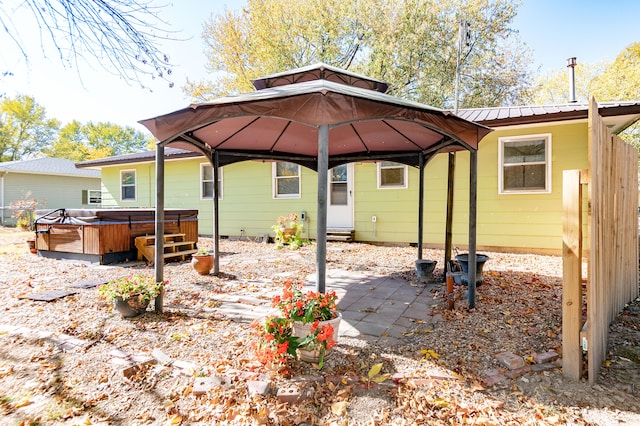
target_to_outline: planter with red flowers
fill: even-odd
[[[259,361],[265,364],[284,364],[291,358],[296,358],[316,364],[319,369],[323,367],[324,359],[331,354],[331,349],[337,344],[341,314],[336,311],[336,303],[337,297],[334,291],[323,293],[312,291],[303,292],[301,284],[294,284],[289,280],[284,287],[282,295],[277,295],[272,299],[273,307],[278,308],[280,316],[270,315],[262,321],[254,323],[254,337],[253,348]]]

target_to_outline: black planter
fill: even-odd
[[[458,255],[454,256],[459,263],[462,269],[461,282],[464,285],[468,285],[469,281],[469,266],[468,253]],[[489,257],[483,254],[476,254],[476,286],[481,285],[483,280],[482,273],[483,267],[485,262],[489,260]]]
[[[125,318],[130,318],[138,316],[145,312],[150,300],[144,300],[138,296],[133,296],[125,300],[120,297],[116,297],[114,304],[117,311]]]
[[[418,277],[421,281],[426,282],[430,282],[433,277],[433,272],[437,263],[437,261],[419,259],[415,261],[416,269]]]

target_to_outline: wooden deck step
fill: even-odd
[[[199,250],[195,249],[191,249],[187,250],[183,250],[178,252],[174,252],[166,253],[162,256],[166,259],[178,256],[182,256],[182,260],[184,260],[186,256],[191,255],[197,252]]]
[[[184,241],[186,234],[165,234],[163,246],[163,259],[174,258],[178,258],[184,260],[189,256],[197,252],[195,241]],[[155,260],[155,253],[156,249],[155,242],[156,238],[155,235],[140,236],[135,238],[135,245],[138,250],[138,260],[143,260],[143,258],[148,262],[153,264]]]
[[[349,229],[328,229],[327,232],[327,241],[338,241],[351,242],[355,240],[355,230]]]

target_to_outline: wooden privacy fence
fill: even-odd
[[[563,370],[565,377],[577,380],[582,376],[582,352],[586,349],[589,383],[595,383],[601,365],[606,357],[609,325],[625,304],[638,296],[638,158],[636,149],[615,135],[611,135],[599,115],[596,102],[592,98],[589,109],[589,169],[585,171],[573,170],[565,171],[563,177]],[[582,230],[583,205],[582,184],[587,184],[588,213],[587,232],[589,239],[589,250],[586,286],[586,324],[583,315],[582,273]]]

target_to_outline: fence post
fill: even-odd
[[[562,301],[562,321],[563,373],[566,378],[577,381],[582,377],[582,351],[580,337],[582,318],[582,208],[582,190],[580,180],[580,170],[564,170],[563,175],[563,278]]]

